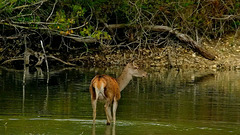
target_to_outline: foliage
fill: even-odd
[[[35,32],[42,36],[51,37],[51,35],[65,36],[90,37],[99,40],[116,40],[117,35],[122,39],[129,38],[125,35],[130,35],[132,31],[141,38],[151,39],[152,34],[143,32],[141,29],[133,30],[130,29],[120,30],[115,34],[106,28],[105,24],[121,24],[119,23],[134,25],[166,25],[177,29],[194,37],[200,36],[211,37],[217,37],[227,32],[232,32],[239,28],[240,23],[239,18],[240,8],[240,1],[226,0],[227,1],[215,0],[204,1],[196,0],[159,0],[155,1],[151,0],[121,0],[123,1],[115,0],[96,0],[92,1],[88,0],[2,0],[0,3],[0,29],[3,36],[17,35],[22,30],[28,33]]]

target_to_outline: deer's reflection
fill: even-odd
[[[107,125],[105,126],[105,130],[104,135],[116,135],[115,130],[115,124],[111,125]],[[92,127],[92,135],[98,135],[98,133],[96,133],[96,126],[95,123]]]

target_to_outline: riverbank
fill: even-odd
[[[112,52],[106,52],[102,53],[102,52],[97,53],[93,56],[90,56],[89,59],[90,66],[94,66],[101,67],[107,65],[124,65],[128,61],[134,58],[138,64],[144,67],[153,68],[180,68],[213,69],[226,69],[231,70],[240,69],[240,39],[236,38],[234,34],[226,36],[225,38],[220,38],[216,40],[202,42],[202,46],[211,52],[213,52],[216,57],[216,60],[209,60],[201,56],[197,53],[188,48],[184,47],[180,45],[175,45],[171,46],[169,45],[163,48],[153,47],[146,48],[133,50],[127,49],[120,49],[116,51]]]
[[[60,52],[54,52],[54,54],[48,54],[48,59],[50,68],[53,67],[72,66],[95,67],[118,66],[122,66],[134,59],[140,66],[147,68],[153,68],[157,70],[164,68],[183,68],[206,69],[212,69],[219,70],[223,69],[232,70],[240,69],[240,40],[235,34],[231,34],[219,39],[209,41],[205,41],[201,44],[207,51],[212,52],[215,57],[215,60],[209,60],[203,57],[189,48],[185,45],[181,43],[177,43],[169,44],[165,47],[151,46],[139,46],[135,48],[126,47],[124,48],[115,47],[106,45],[97,50],[90,53],[86,53],[82,56],[80,52],[75,51],[66,53]],[[14,68],[15,67],[19,68],[23,67],[23,58],[20,58],[16,61],[12,61],[2,65],[2,66]],[[30,59],[30,66],[34,66],[38,61],[35,59]],[[43,64],[41,67],[45,67]],[[35,54],[36,52],[32,53]],[[4,60],[7,61],[7,59]]]

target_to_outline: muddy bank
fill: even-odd
[[[134,58],[141,65],[145,67],[158,69],[159,68],[185,68],[208,69],[226,69],[231,70],[240,69],[240,40],[234,35],[230,35],[223,38],[219,38],[218,40],[206,41],[201,44],[206,48],[206,49],[212,51],[217,58],[214,60],[209,60],[203,57],[197,53],[188,48],[182,47],[181,45],[167,46],[163,48],[153,47],[146,49],[147,48],[140,49],[136,49],[135,51],[128,49],[122,49],[112,52],[99,52],[92,56],[88,56],[88,66],[95,66],[100,67],[108,65],[124,65],[128,61]]]

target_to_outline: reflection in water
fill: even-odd
[[[32,80],[32,77],[29,71],[29,67],[25,65],[24,66],[23,78],[22,81],[23,79],[22,83],[23,81],[22,86],[22,114],[24,117],[25,110],[24,112],[25,104],[25,96],[26,90],[25,92],[26,83],[26,79],[30,80],[31,78]],[[49,73],[47,73],[46,90],[46,98],[44,102],[43,112],[47,112],[48,101],[49,93],[48,82],[49,84]],[[36,70],[38,71],[35,72],[37,75],[38,76],[42,79],[44,79],[44,75],[42,69],[38,67],[36,67]]]
[[[27,66],[24,64],[24,68],[23,77],[22,82],[23,80],[22,89],[22,95],[23,93],[22,98],[22,112],[24,115],[24,109],[25,105],[24,107],[25,103],[25,89],[26,81],[26,77],[29,73],[29,67],[25,67]]]
[[[106,125],[105,128],[104,135],[116,135],[115,130],[115,126],[116,128],[115,124],[111,125]],[[92,135],[101,135],[98,133],[96,133],[96,126],[97,125],[93,124],[92,129]]]
[[[48,102],[49,94],[49,89],[47,84],[46,89],[46,97],[44,102],[44,106],[43,109],[44,107],[43,112],[46,113],[47,113]]]
[[[166,122],[172,124],[179,123],[184,123],[184,127],[193,126],[195,130],[198,125],[192,125],[192,122],[199,123],[203,122],[204,124],[198,127],[211,127],[212,125],[221,124],[221,129],[230,128],[224,131],[237,131],[236,126],[240,124],[240,71],[226,71],[222,72],[210,71],[179,70],[171,69],[172,70],[150,71],[147,78],[134,78],[121,94],[122,98],[119,102],[117,117],[118,122],[126,121],[136,123],[149,122],[153,123],[160,122]],[[54,71],[49,73],[49,83],[47,86],[47,74],[39,70],[28,69],[25,78],[25,83],[23,83],[24,76],[23,71],[8,71],[0,69],[0,127],[7,127],[9,135],[13,131],[25,130],[27,121],[29,121],[29,129],[34,131],[26,131],[25,134],[31,133],[36,134],[38,133],[47,134],[50,129],[40,128],[41,127],[49,127],[36,120],[39,120],[35,118],[45,118],[49,125],[58,125],[55,130],[65,128],[72,128],[81,129],[78,133],[91,134],[115,134],[115,126],[91,126],[92,122],[87,122],[92,120],[92,111],[89,92],[89,84],[92,78],[97,74],[107,74],[115,77],[119,75],[121,70],[117,69],[73,69]],[[67,122],[63,125],[53,119],[77,119],[71,122],[74,126],[70,127]],[[101,104],[97,109],[99,119],[105,120],[105,114]],[[143,123],[136,126],[132,126],[133,134],[142,132],[136,131],[136,127],[140,130],[147,130]],[[119,126],[117,122],[117,130],[118,134],[124,134],[125,127],[131,128],[131,126]],[[150,128],[160,128],[153,124],[146,127]],[[169,127],[164,126],[166,130],[171,131]],[[66,135],[74,131],[71,129]],[[216,133],[222,133],[223,131],[216,131]],[[76,122],[79,120],[85,120],[82,122]],[[184,130],[180,128],[172,130]],[[152,135],[157,130],[153,130]],[[43,132],[34,132],[35,130]],[[106,123],[103,120],[102,124]],[[5,122],[8,125],[4,126]]]
[[[196,83],[194,84],[199,83],[206,83],[208,81],[212,81],[210,80],[214,79],[215,75],[212,73],[205,73],[207,74],[202,74],[199,76],[192,76],[193,83]]]
[[[25,101],[25,84],[23,84],[22,88],[23,86],[22,91],[22,112],[24,116]]]

